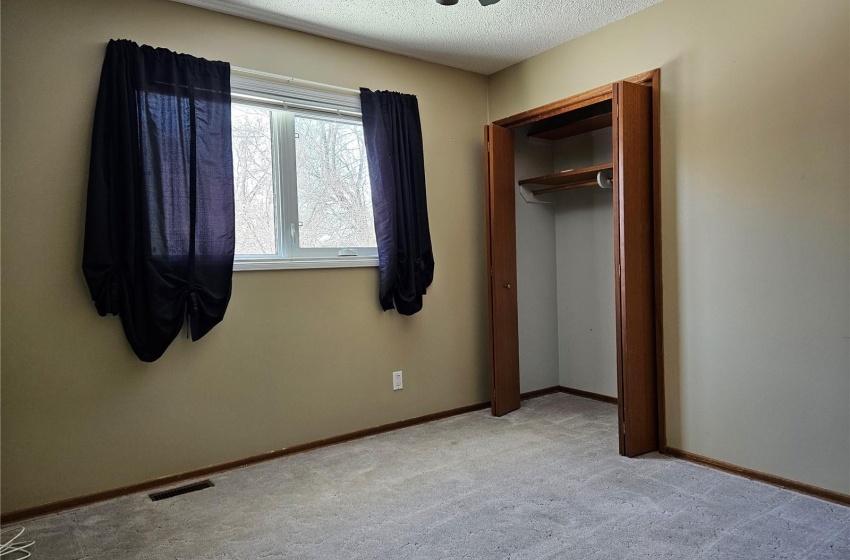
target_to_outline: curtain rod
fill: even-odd
[[[340,116],[361,117],[361,113],[354,111],[350,111],[342,109],[338,109],[287,101],[283,101],[263,97],[237,93],[231,93],[232,98],[251,102],[250,101],[273,105],[281,106],[285,108],[294,108],[317,112],[321,112],[333,114]]]
[[[250,76],[257,77],[268,80],[288,83],[325,91],[348,94],[360,94],[360,90],[337,86],[295,78],[243,68],[235,66],[231,66],[231,72],[245,76]]]

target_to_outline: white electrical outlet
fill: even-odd
[[[402,371],[393,372],[393,389],[394,391],[403,389],[403,375]]]

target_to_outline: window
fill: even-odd
[[[377,254],[368,168],[357,94],[298,86],[270,77],[264,79],[233,75],[232,123],[236,241],[235,270],[351,266],[377,266]]]

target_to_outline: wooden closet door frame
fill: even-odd
[[[654,275],[652,125],[652,92],[649,86],[623,81],[613,84],[613,126],[614,212],[615,265],[618,384],[619,446],[620,454],[631,457],[659,449],[658,422],[657,363],[654,317]]]
[[[658,445],[660,453],[666,452],[666,431],[664,387],[663,310],[661,235],[661,208],[660,127],[660,69],[657,68],[625,79],[626,81],[649,86],[652,90],[652,173],[653,216],[652,217],[655,303],[656,385],[658,416]],[[613,83],[612,83],[526,111],[494,121],[492,124],[512,129],[601,102],[613,99]],[[622,388],[618,386],[618,398],[622,398]],[[620,343],[618,340],[618,363],[621,358],[619,354]],[[488,282],[490,273],[490,264],[488,260]],[[490,224],[488,222],[488,250]],[[617,311],[619,323],[619,305]]]
[[[492,414],[498,417],[520,408],[520,387],[518,353],[518,308],[516,292],[516,256],[514,131],[491,123],[485,129],[486,213],[487,266],[488,270],[488,312]]]

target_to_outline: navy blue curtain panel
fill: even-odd
[[[372,200],[379,257],[379,300],[384,311],[394,308],[402,315],[413,315],[422,309],[424,294],[433,281],[434,263],[428,219],[421,126],[417,98],[412,95],[381,91],[374,92],[361,87],[362,116],[371,184]]]
[[[231,294],[234,241],[234,215],[229,64],[201,59],[123,40],[112,40],[108,44],[102,70],[93,127],[84,247],[83,271],[99,315],[119,315],[129,344],[142,361],[154,361],[164,353],[187,319],[193,340],[198,340],[223,319]]]

